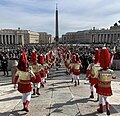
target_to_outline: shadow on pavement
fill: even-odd
[[[54,90],[55,91],[57,89],[65,88],[70,87],[75,85],[71,85],[67,86],[69,85],[63,86],[59,86],[52,84],[50,85],[54,87],[51,87],[45,90]],[[71,83],[70,81],[69,83]]]
[[[98,116],[98,112],[96,111],[97,112],[94,112],[87,114],[81,116]]]
[[[114,105],[114,104],[110,105],[110,111],[111,111],[111,115],[112,113],[120,113],[120,112],[118,112],[115,110],[115,108],[119,109],[119,111],[120,111],[120,105],[117,105],[116,104]],[[114,107],[116,107],[114,108]]]
[[[66,75],[62,73],[62,74],[53,75],[49,75],[48,78],[58,77],[65,76],[66,76]]]
[[[54,85],[67,83],[72,83],[69,81],[60,81],[62,82],[57,82],[49,85]]]
[[[0,82],[0,86],[2,86],[11,85],[13,83],[11,82],[7,82],[9,83],[4,82]],[[2,84],[1,85],[1,83],[2,83]]]
[[[17,110],[13,110],[15,111],[10,112],[9,116],[23,116],[27,114],[25,111]]]
[[[17,99],[21,99],[21,96],[14,96],[16,97],[12,97],[1,99],[0,98],[0,102],[12,100]]]
[[[0,113],[0,116],[10,116],[10,112],[2,112],[4,113]]]
[[[57,109],[66,105],[72,105],[78,103],[87,103],[89,100],[89,98],[85,98],[77,100],[74,100],[72,101],[73,98],[70,99],[70,100],[65,103],[57,103],[52,105],[52,107],[48,107],[47,109],[52,109],[57,108]]]
[[[50,114],[54,113],[55,112],[62,112],[62,107],[66,105],[73,105],[79,103],[87,103],[89,100],[89,98],[86,98],[75,100],[72,101],[72,97],[70,100],[65,103],[58,103],[54,104],[50,107],[46,108],[47,109],[54,109]],[[117,107],[119,107],[120,109],[120,105],[115,106],[117,105],[112,105],[111,107],[110,105],[110,110],[111,114],[115,114],[118,115],[115,113],[119,113],[114,109],[114,106]],[[81,116],[98,116],[99,112],[98,114],[97,109],[96,107],[96,112],[94,112],[83,115]],[[106,108],[104,105],[103,109],[104,107],[104,112],[106,112]],[[79,111],[77,115],[76,113],[76,116],[80,116],[79,113],[80,115]]]
[[[13,90],[3,92],[6,94],[10,94],[15,92],[17,91],[13,89]]]

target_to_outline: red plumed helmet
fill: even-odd
[[[23,50],[19,60],[17,68],[22,71],[26,71],[28,67],[28,63],[27,56],[26,57],[27,53],[24,51]]]
[[[99,63],[100,57],[100,49],[99,51],[96,47],[95,54],[95,58],[94,62],[95,64]]]
[[[34,51],[33,50],[31,57],[30,62],[34,64],[37,64],[37,53]]]
[[[73,55],[72,58],[72,63],[75,63],[76,59],[76,55]]]
[[[107,70],[110,64],[111,56],[107,48],[105,47],[104,46],[100,53],[100,66],[104,69],[102,70]]]
[[[45,62],[45,56],[41,54],[40,57],[40,64],[42,64],[42,66]]]

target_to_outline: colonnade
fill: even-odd
[[[0,35],[0,44],[8,45],[11,44],[19,44],[18,37],[15,35]]]
[[[119,38],[120,38],[120,34],[92,34],[92,43],[116,43]]]

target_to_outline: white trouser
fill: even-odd
[[[45,78],[47,77],[42,77],[41,79],[43,83],[45,82]]]
[[[79,80],[79,75],[74,75],[74,80],[76,80],[74,81]]]
[[[31,99],[31,92],[26,92],[28,93],[23,93],[22,98],[22,100],[25,104],[26,100],[30,101]]]
[[[103,98],[105,103],[108,102],[108,98],[107,100],[108,97],[107,96],[99,95],[99,104],[103,104]]]
[[[47,78],[47,73],[45,78],[46,80]]]
[[[40,88],[40,82],[38,83],[33,83],[33,89],[37,88],[35,87]]]
[[[94,84],[92,87],[90,84],[90,89],[92,93],[94,90]]]

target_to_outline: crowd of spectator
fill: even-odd
[[[8,60],[18,60],[23,49],[27,51],[28,55],[26,56],[28,56],[28,60],[29,60],[33,49],[36,49],[38,56],[40,56],[40,54],[44,54],[48,52],[51,48],[55,48],[55,46],[33,46],[35,47],[31,46],[26,46],[28,47],[21,48],[19,47],[15,49],[5,49],[0,51],[0,57],[1,63],[0,67],[3,72],[3,75],[9,75],[8,72]],[[81,46],[77,45],[75,46],[71,46],[65,45],[67,46],[60,46],[63,47],[71,51],[72,52],[78,52],[80,56],[80,58],[82,62],[83,67],[82,72],[85,73],[86,73],[86,69],[88,65],[89,64],[94,61],[93,60],[93,59],[95,48],[94,46]],[[115,54],[114,60],[115,59],[120,59],[120,51],[117,51]],[[98,48],[101,49],[101,47]]]

